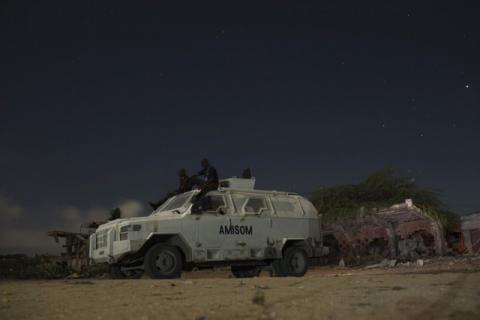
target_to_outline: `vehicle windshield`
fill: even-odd
[[[154,213],[158,213],[164,211],[172,211],[176,210],[183,211],[179,209],[181,209],[186,207],[190,202],[193,193],[191,192],[181,194],[177,195],[170,198],[156,210],[155,211]]]

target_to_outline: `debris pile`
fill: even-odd
[[[476,213],[468,215],[462,217],[461,230],[464,244],[465,252],[475,254],[480,254],[480,213]]]
[[[60,239],[64,239],[64,244],[62,245],[65,250],[62,254],[61,258],[64,264],[70,269],[77,271],[83,271],[87,268],[89,260],[88,259],[88,234],[67,232],[54,230],[55,231],[49,231],[46,235],[53,237],[58,244]]]
[[[380,261],[384,259],[397,259],[401,261],[413,261],[425,257],[444,254],[446,246],[442,225],[414,205],[408,198],[404,203],[394,205],[389,208],[367,212],[348,219],[324,224],[325,245],[329,245],[331,249],[331,254],[339,259],[343,257],[346,264],[362,264],[368,261]]]
[[[108,273],[108,267],[104,265],[92,265],[85,267],[80,273],[68,267],[66,260],[63,256],[45,255],[36,255],[32,257],[22,254],[14,254],[12,255],[0,255],[0,279],[50,279],[73,278],[71,279],[90,277],[96,277],[103,276]]]
[[[409,269],[414,272],[420,269],[424,272],[441,271],[480,271],[480,255],[470,255],[466,254],[459,256],[452,256],[434,257],[427,259],[418,259],[414,261],[406,261],[402,262],[395,259],[385,259],[378,263],[365,266],[363,269],[369,270],[378,269],[398,269],[398,271],[403,272]]]
[[[51,278],[62,278],[68,275],[68,272],[61,257],[49,255],[36,255],[32,257],[22,254],[16,254],[12,255],[4,255],[0,256],[0,279],[28,279]]]
[[[71,232],[56,230],[47,232],[47,236],[53,237],[56,243],[60,243],[60,239],[64,240],[62,246],[64,248],[64,252],[62,252],[61,257],[62,262],[66,268],[75,272],[85,272],[89,265],[89,237],[98,227],[102,223],[95,222],[91,222],[80,226],[80,232]]]
[[[367,269],[387,268],[402,267],[423,267],[425,263],[423,259],[418,259],[412,263],[412,262],[408,261],[404,262],[399,262],[395,259],[383,259],[380,263],[369,265],[364,268]]]

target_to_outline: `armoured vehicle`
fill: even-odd
[[[178,278],[183,270],[190,270],[195,267],[202,268],[223,265],[230,266],[234,277],[256,277],[264,267],[271,267],[272,274],[276,276],[303,276],[307,271],[310,258],[318,257],[326,253],[326,248],[322,244],[318,212],[307,199],[294,193],[258,190],[254,189],[255,179],[230,178],[221,181],[218,189],[198,198],[199,191],[195,190],[173,196],[148,216],[115,220],[102,225],[90,237],[90,249],[89,254],[94,263],[109,263],[113,277],[134,278],[140,277],[145,273],[152,278]]]

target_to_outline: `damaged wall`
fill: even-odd
[[[379,256],[387,258],[396,258],[406,260],[413,260],[421,256],[442,255],[447,247],[444,238],[444,231],[440,223],[429,217],[413,204],[408,198],[404,203],[395,205],[389,208],[367,213],[362,213],[352,218],[324,225],[327,243],[335,242],[338,256],[359,258],[363,256]]]
[[[53,237],[56,243],[62,243],[63,251],[61,257],[64,264],[68,269],[79,272],[86,270],[89,265],[89,236],[104,222],[89,222],[81,225],[80,230],[81,232],[77,233],[55,230],[47,232],[47,236]]]
[[[463,236],[464,241],[464,245],[467,253],[480,253],[480,213],[476,213],[461,217],[462,221],[461,228]]]

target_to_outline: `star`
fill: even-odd
[[[468,84],[469,83],[465,84],[465,88],[467,89],[471,86]]]

